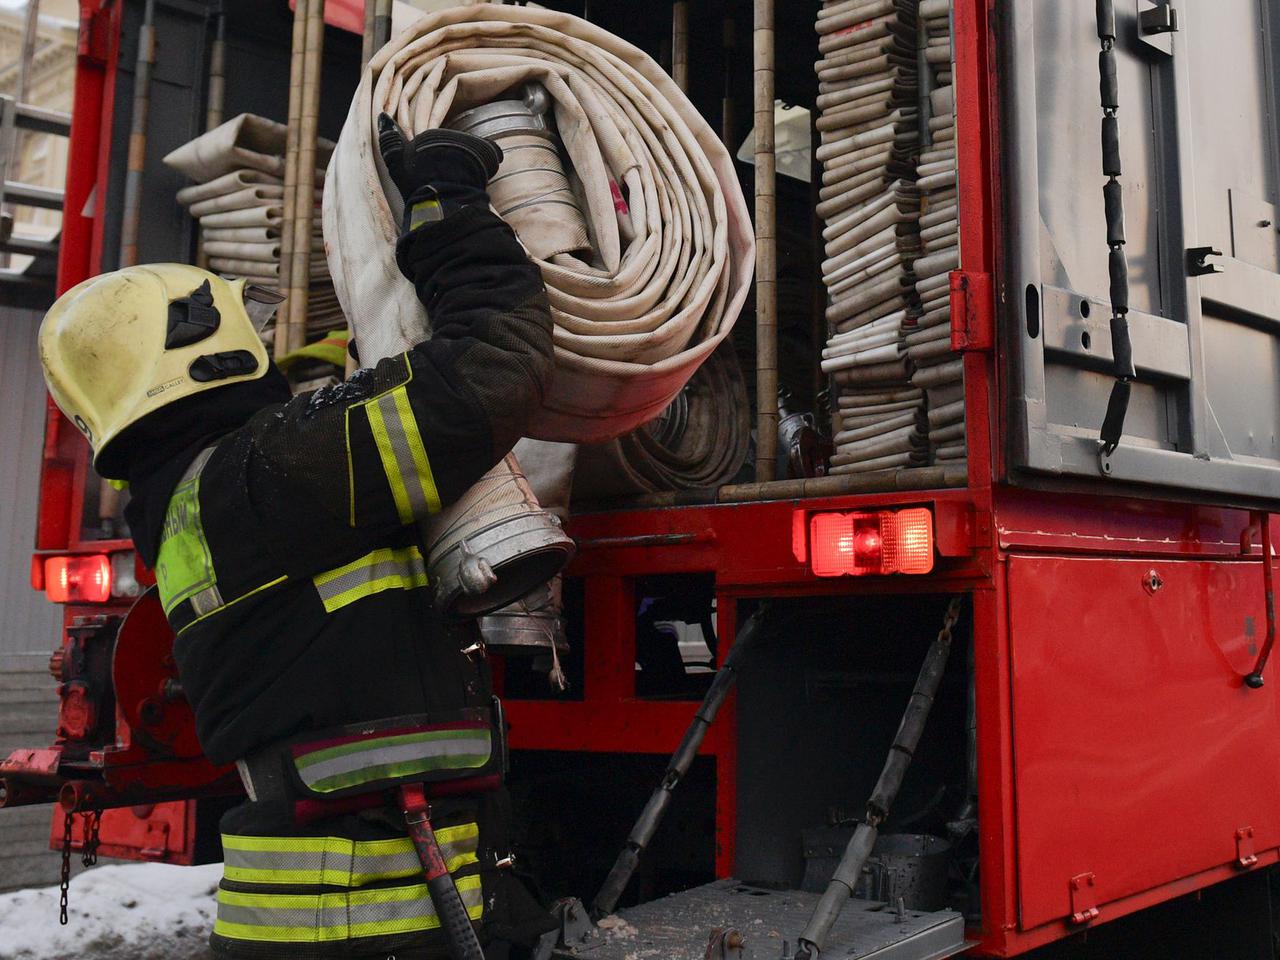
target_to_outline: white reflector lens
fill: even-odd
[[[934,562],[934,550],[931,512],[926,508],[914,508],[900,511],[881,513],[881,519],[885,537],[886,571],[907,574],[926,574],[932,570]]]

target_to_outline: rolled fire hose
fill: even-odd
[[[729,343],[714,353],[658,418],[622,437],[608,443],[580,446],[574,480],[574,498],[582,501],[670,490],[716,487],[734,477],[747,456],[751,427],[749,398],[738,360]]]
[[[471,108],[503,99],[530,81],[543,85],[564,150],[574,193],[585,215],[592,249],[589,258],[546,250],[532,231],[512,223],[543,271],[554,314],[557,372],[550,394],[528,433],[540,439],[591,443],[615,438],[658,415],[732,328],[748,291],[755,248],[751,224],[731,158],[718,137],[662,69],[641,51],[578,17],[536,8],[486,4],[451,8],[420,20],[377,53],[362,78],[326,180],[325,228],[338,295],[355,325],[362,356],[388,356],[421,340],[429,328],[422,306],[394,267],[393,246],[401,213],[395,189],[385,198],[386,177],[376,147],[376,116],[386,110],[409,134],[452,123]]]
[[[553,385],[528,433],[545,440],[598,443],[622,435],[660,414],[733,327],[749,287],[755,240],[729,152],[672,81],[646,54],[579,18],[541,9],[487,4],[452,8],[422,19],[380,50],[364,73],[325,181],[324,228],[335,286],[367,364],[405,350],[429,335],[429,321],[412,288],[397,274],[393,253],[402,204],[382,167],[376,144],[376,117],[389,112],[409,135],[434,127],[483,124],[518,102],[513,157],[498,174],[526,173],[495,184],[490,195],[543,271],[554,315],[557,369]],[[525,595],[568,558],[568,541],[543,513],[510,457],[430,525],[428,565],[444,608],[475,615]],[[546,135],[553,125],[563,145],[564,179],[551,164]],[[560,216],[550,230],[535,229],[554,207]],[[530,129],[528,114],[544,118],[547,130]],[[496,101],[507,102],[497,110],[472,112]],[[543,216],[520,216],[532,206]]]

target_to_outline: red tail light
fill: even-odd
[[[891,511],[813,514],[810,518],[810,565],[814,574],[821,577],[849,575],[924,574],[932,571],[934,560],[934,544],[932,514],[926,507]]]
[[[47,557],[44,561],[44,590],[49,600],[57,603],[80,602],[101,603],[110,599],[112,576],[110,558],[105,555]]]

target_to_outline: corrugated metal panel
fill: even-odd
[[[36,333],[41,316],[40,312],[0,307],[0,492],[0,612],[0,653],[53,650],[59,635],[61,611],[30,588],[29,565],[36,524],[40,462],[44,428],[45,392],[36,347]]]
[[[7,756],[11,750],[21,746],[46,745],[52,742],[57,713],[56,684],[49,675],[47,654],[28,654],[0,654],[0,756]],[[59,855],[50,850],[48,842],[52,807],[44,805],[0,811],[0,890],[49,885],[58,882]]]
[[[29,567],[38,507],[38,486],[44,423],[45,392],[36,349],[36,333],[41,315],[36,311],[0,307],[0,492],[0,650],[0,758],[19,746],[46,745],[52,742],[57,714],[56,686],[47,671],[48,655],[59,642],[62,611],[30,588]],[[51,807],[41,806],[0,811],[0,890],[57,883],[60,857],[48,848]]]

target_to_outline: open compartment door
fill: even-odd
[[[1001,40],[1007,271],[1005,332],[1011,368],[1010,464],[1019,483],[1041,478],[1088,479],[1132,493],[1131,483],[1244,502],[1280,499],[1280,133],[1276,112],[1280,74],[1280,0],[1227,0],[1206,4],[1116,0],[1120,149],[1129,277],[1129,322],[1136,375],[1120,447],[1104,458],[1098,436],[1114,381],[1099,87],[1099,41],[1093,4],[1002,3]]]

